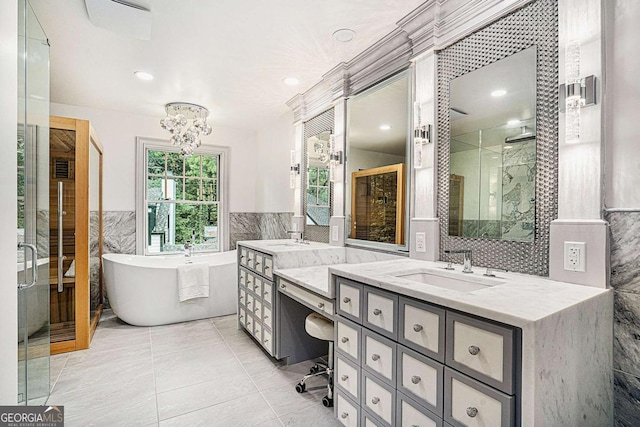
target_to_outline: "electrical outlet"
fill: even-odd
[[[339,239],[339,226],[332,226],[332,235],[331,240],[335,242],[337,242]]]
[[[568,271],[585,272],[586,270],[586,242],[564,242],[564,269]]]
[[[426,237],[424,232],[420,232],[416,233],[416,252],[422,252],[422,253],[426,252]]]

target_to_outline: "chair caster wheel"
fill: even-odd
[[[299,384],[296,384],[295,388],[298,393],[302,393],[304,392],[306,388],[306,384],[301,383],[297,383]]]
[[[316,365],[315,365],[311,367],[309,371],[310,374],[317,374],[315,373],[319,372],[319,367]]]
[[[329,396],[324,396],[322,400],[322,404],[326,407],[333,407],[333,399],[328,397]]]

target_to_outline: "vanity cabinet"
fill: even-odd
[[[270,355],[275,356],[273,307],[274,303],[273,263],[272,256],[243,246],[238,246],[238,322]]]
[[[336,316],[335,338],[336,346],[335,367],[336,418],[342,425],[375,426],[387,427],[394,426],[519,426],[517,404],[519,397],[520,329],[386,291],[341,277],[336,277]]]

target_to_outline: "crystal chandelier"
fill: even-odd
[[[191,155],[201,144],[200,135],[210,135],[213,129],[206,122],[209,112],[205,107],[195,104],[180,102],[173,102],[166,104],[165,108],[167,116],[160,121],[161,127],[171,133],[170,141],[174,145],[180,147],[182,155]]]

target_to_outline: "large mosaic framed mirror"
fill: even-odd
[[[558,149],[558,19],[557,2],[552,0],[537,0],[444,49],[437,54],[438,78],[438,214],[440,221],[440,259],[447,259],[446,249],[472,249],[474,265],[487,266],[543,276],[548,275],[549,239],[550,222],[557,217]],[[521,131],[504,137],[500,148],[502,164],[497,169],[496,180],[501,182],[500,200],[502,209],[513,209],[513,203],[504,205],[505,193],[503,183],[510,167],[504,167],[504,147],[521,147],[529,154],[528,165],[517,165],[526,172],[522,177],[521,182],[527,182],[529,193],[525,195],[526,203],[519,203],[521,209],[530,211],[512,232],[502,214],[496,217],[497,224],[481,233],[479,229],[482,223],[479,215],[475,222],[476,228],[466,234],[464,216],[458,211],[462,203],[460,173],[456,173],[456,147],[463,132],[453,124],[452,87],[456,95],[456,80],[511,57],[530,55],[535,54],[535,112],[522,127]],[[523,135],[535,126],[535,145]],[[478,84],[466,89],[479,93],[487,89],[485,84]],[[486,190],[487,206],[491,206],[491,190]],[[511,136],[522,142],[517,146],[512,143]]]

